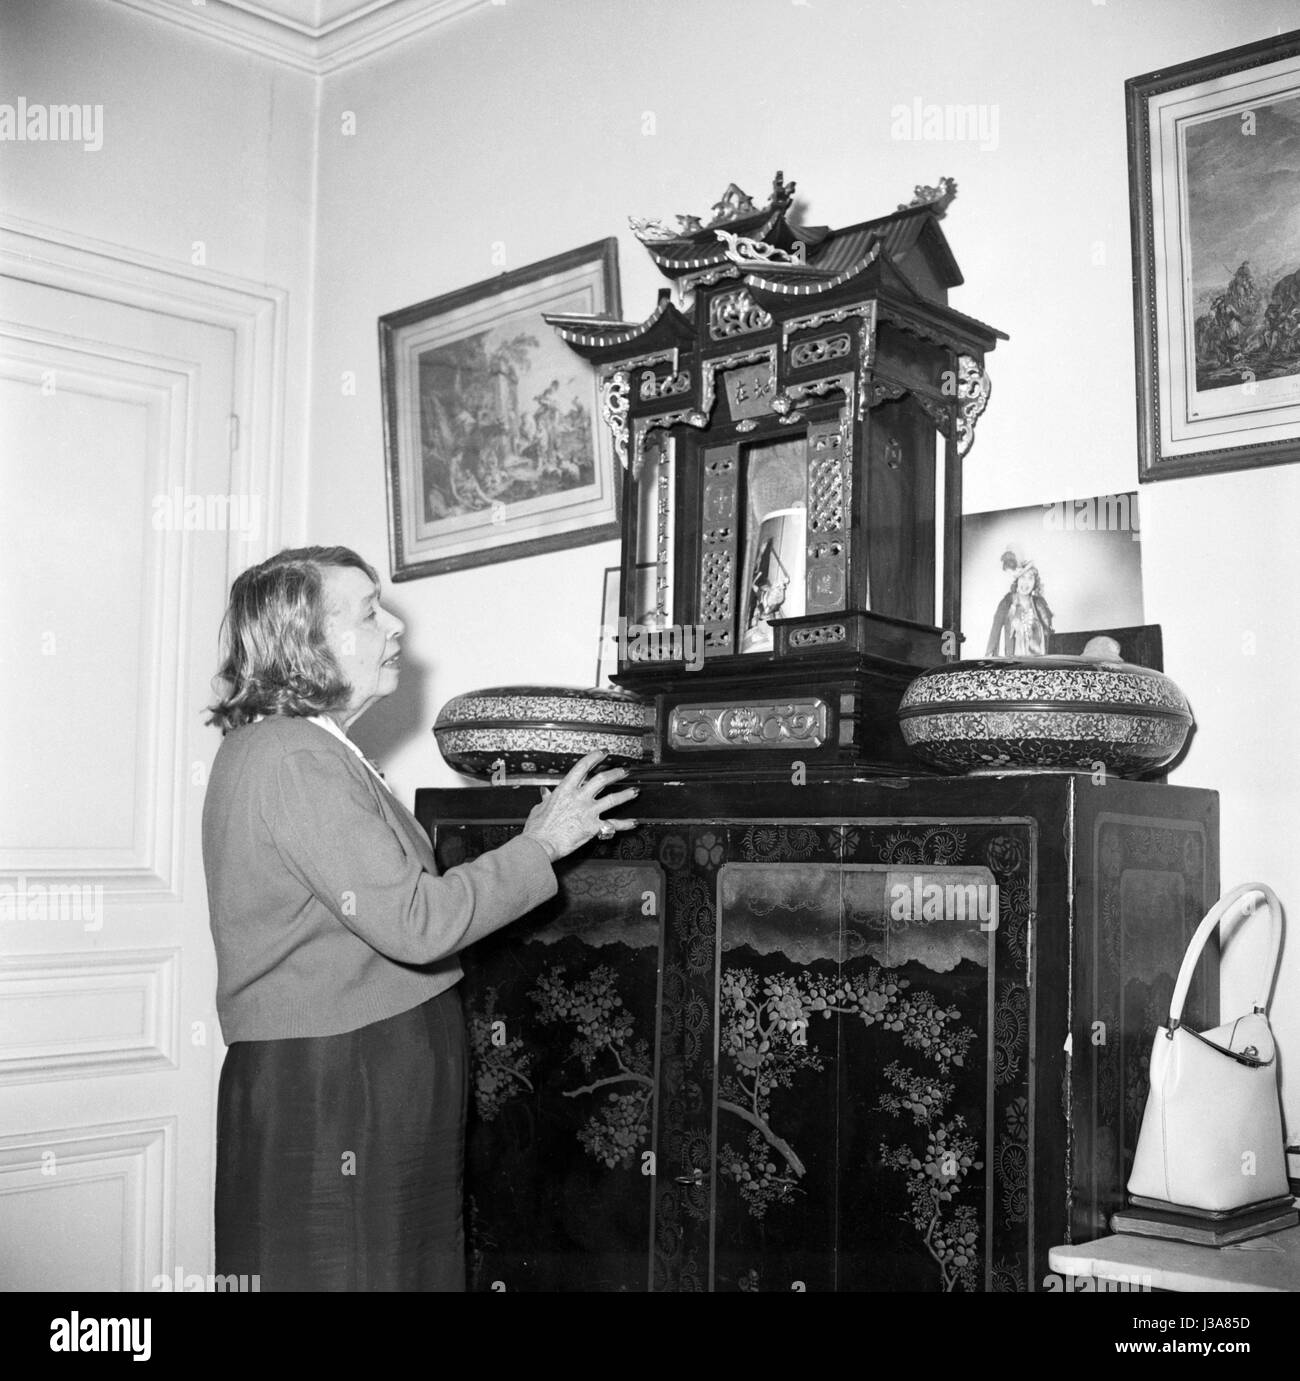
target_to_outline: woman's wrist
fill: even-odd
[[[524,832],[522,837],[531,839],[541,847],[546,854],[549,861],[553,864],[560,856],[559,851],[545,837],[540,831]]]

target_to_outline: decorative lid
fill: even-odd
[[[1190,707],[1182,691],[1170,677],[1156,670],[1121,661],[1087,656],[1055,655],[1038,657],[994,658],[957,662],[925,671],[910,684],[899,707],[901,717],[961,706],[1090,705],[1099,709],[1125,707],[1191,721]]]

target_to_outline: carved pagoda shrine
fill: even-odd
[[[656,221],[632,221],[633,229],[671,285],[644,322],[548,315],[559,336],[598,370],[603,412],[625,469],[620,627],[627,632],[617,683],[657,702],[656,771],[785,775],[793,757],[831,771],[918,772],[899,735],[895,714],[902,691],[919,671],[959,656],[962,465],[990,393],[984,358],[1005,334],[948,306],[948,292],[963,280],[940,223],[957,189],[947,178],[892,213],[839,230],[801,225],[792,213],[796,185],[777,173],[768,203],[760,208],[733,183],[709,219],[679,215],[674,230]]]

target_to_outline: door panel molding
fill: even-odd
[[[128,1123],[103,1123],[61,1127],[42,1133],[0,1139],[0,1290],[147,1290],[157,1276],[171,1274],[175,1254],[172,1203],[175,1174],[176,1118],[167,1117]],[[62,1251],[57,1224],[71,1231],[89,1220],[104,1225],[93,1241],[120,1243],[116,1283],[107,1280],[108,1262],[85,1258],[83,1281],[68,1278],[68,1263],[79,1259]],[[47,1229],[38,1235],[30,1229],[34,1221]]]
[[[52,954],[0,960],[0,1083],[37,1082],[179,1068],[180,950],[174,947],[150,951],[91,950],[76,954]]]
[[[192,267],[23,218],[0,214],[0,274],[231,330],[235,340],[235,401],[239,419],[238,444],[232,455],[231,491],[264,495],[267,519],[251,542],[232,531],[229,552],[231,571],[265,558],[279,548],[284,452],[284,405],[287,377],[287,325],[289,293],[282,288]]]
[[[0,871],[43,884],[101,888],[106,894],[143,893],[179,901],[182,875],[181,836],[175,824],[184,772],[184,735],[180,732],[187,631],[184,618],[185,552],[181,533],[144,547],[139,575],[140,604],[138,664],[142,670],[135,704],[120,706],[121,717],[134,726],[135,748],[121,813],[130,821],[129,841],[117,846],[85,841],[0,847]],[[92,397],[102,402],[141,409],[145,433],[142,482],[145,493],[167,494],[186,485],[191,466],[191,415],[200,381],[198,367],[96,342],[76,344],[51,332],[0,322],[0,377],[40,390],[44,376],[54,375],[60,397]],[[8,899],[0,895],[0,916]]]

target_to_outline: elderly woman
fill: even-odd
[[[427,836],[346,733],[349,724],[398,685],[401,621],[381,606],[377,573],[350,549],[314,547],[282,552],[235,580],[224,627],[223,693],[210,714],[224,735],[213,766],[203,813],[203,850],[218,968],[217,1014],[229,1049],[220,1079],[216,1187],[216,1272],[259,1276],[261,1290],[462,1290],[464,1286],[461,1186],[467,1075],[457,953],[555,894],[553,863],[591,840],[634,825],[601,817],[637,794],[631,788],[601,796],[623,771],[593,771],[602,755],[590,754],[532,810],[521,836],[440,876]]]

